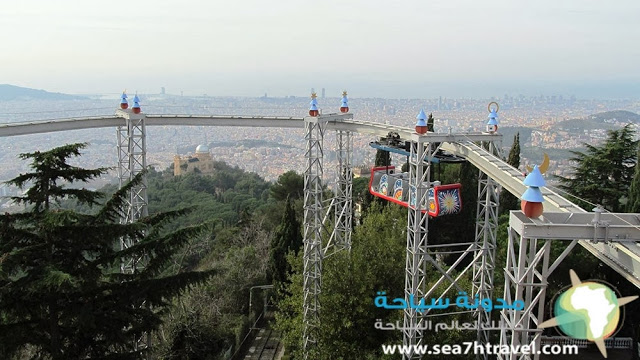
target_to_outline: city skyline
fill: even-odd
[[[63,5],[40,0],[6,3],[0,21],[6,49],[0,73],[3,82],[51,91],[79,94],[117,92],[125,88],[143,93],[159,93],[162,86],[173,94],[223,96],[304,95],[310,87],[326,88],[328,96],[338,96],[343,88],[357,97],[487,97],[521,93],[526,95],[557,94],[591,97],[632,98],[640,96],[640,49],[635,45],[640,39],[640,29],[635,25],[640,3],[629,0],[618,1],[615,5],[596,1],[554,1],[520,2],[494,0],[478,3],[471,0],[392,3],[377,1],[326,2],[310,4],[290,1],[267,3],[252,0],[236,2],[176,1],[138,1],[134,7],[120,1],[98,4],[69,0]]]

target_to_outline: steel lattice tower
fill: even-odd
[[[413,298],[420,300],[425,296],[426,284],[426,279],[428,228],[428,215],[422,210],[426,210],[427,196],[427,191],[430,181],[430,170],[432,154],[431,143],[427,142],[425,136],[416,135],[412,137],[409,161],[409,200],[407,224],[407,237],[405,279],[405,300],[408,305]],[[403,341],[405,346],[417,345],[421,343],[424,331],[418,329],[424,320],[423,314],[419,314],[415,308],[407,307],[404,311],[404,320]],[[403,359],[420,359],[422,355],[413,354],[403,355]]]
[[[304,328],[303,339],[303,348],[305,359],[312,359],[313,351],[317,342],[317,328],[319,324],[319,314],[320,308],[319,297],[321,289],[322,253],[322,218],[324,214],[322,201],[323,195],[323,143],[326,120],[321,117],[314,117],[310,116],[304,118],[306,149],[305,153],[306,165],[304,175],[304,226],[303,241],[304,245],[303,264],[303,324]]]
[[[495,264],[495,255],[497,243],[497,236],[500,189],[498,185],[491,177],[480,170],[478,177],[478,198],[476,219],[475,242],[472,285],[472,298],[476,296],[480,299],[493,299],[493,284]],[[491,314],[479,306],[475,314],[479,324],[485,324],[491,322]],[[484,330],[479,326],[478,331],[478,343],[485,344],[490,342],[488,330]],[[492,142],[484,143],[488,149],[488,153],[494,155],[497,151]],[[487,359],[489,355],[485,354],[477,356]]]
[[[146,140],[145,115],[141,114],[135,114],[126,110],[118,110],[115,114],[125,119],[125,125],[117,128],[118,160],[118,175],[120,188],[131,180],[138,174],[146,169]],[[122,219],[122,223],[131,223],[148,215],[148,205],[146,177],[143,177],[142,182],[131,189],[130,193]],[[123,262],[121,269],[123,273],[132,273],[138,268],[143,266],[140,259],[129,259]],[[131,239],[123,239],[121,243],[121,248],[126,249],[132,245]]]
[[[352,214],[353,210],[352,201],[352,179],[353,179],[351,158],[352,150],[352,137],[350,132],[346,131],[337,131],[336,135],[337,145],[337,158],[338,162],[336,174],[337,179],[336,183],[336,187],[334,219],[334,240],[337,252],[344,249],[349,251],[351,247],[352,221]]]
[[[126,125],[117,127],[118,176],[120,188],[131,180],[146,169],[146,139],[145,114],[135,114],[130,110],[120,110],[116,110],[116,115],[124,119]],[[131,189],[122,214],[121,223],[132,223],[148,215],[148,204],[146,176],[143,176],[142,182]],[[142,257],[122,258],[121,267],[121,272],[130,274],[144,268],[146,259]],[[150,334],[143,334],[140,339],[135,339],[135,349],[140,350],[148,348],[151,343]],[[123,251],[133,245],[133,238],[123,237],[120,244]]]

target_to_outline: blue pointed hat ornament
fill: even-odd
[[[488,106],[489,113],[489,119],[486,125],[486,131],[490,133],[495,133],[498,129],[498,120],[497,122],[498,117],[497,113],[499,109],[499,105],[495,102],[491,102]],[[492,104],[495,104],[495,108],[492,108]]]
[[[543,163],[540,169],[537,165],[532,168],[534,169],[528,168],[530,172],[526,177],[523,183],[528,187],[521,197],[521,209],[526,216],[530,218],[536,218],[542,215],[544,198],[540,188],[547,185],[542,174],[547,171],[549,164],[549,158],[545,153]]]
[[[120,105],[121,109],[127,109],[128,107],[128,103],[127,99],[126,90],[122,92]]]
[[[489,117],[489,121],[486,123],[489,125],[498,125],[498,121],[497,120],[498,116],[495,109],[493,109],[490,114]]]
[[[311,97],[309,113],[310,116],[317,116],[319,115],[319,111],[317,105],[318,104],[316,98],[317,96],[315,92],[314,91],[311,95]]]
[[[529,187],[523,194],[520,199],[526,201],[531,202],[542,203],[544,200],[541,190],[537,187]]]
[[[546,183],[538,166],[536,165],[533,169],[526,177],[523,183],[527,186],[534,187],[541,187],[546,186]]]
[[[421,109],[420,113],[416,116],[417,120],[416,126],[426,126],[426,121],[427,117],[423,109]]]
[[[427,117],[423,109],[421,109],[420,113],[416,116],[417,120],[415,127],[415,129],[416,133],[421,134],[425,134],[427,131],[427,125],[426,121]]]
[[[342,94],[341,104],[340,111],[343,113],[347,113],[349,110],[348,100],[347,96],[347,92],[345,89]]]
[[[132,109],[132,110],[135,114],[139,114],[141,111],[139,102],[140,100],[136,93],[133,100],[134,102]]]

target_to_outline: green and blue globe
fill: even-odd
[[[604,339],[612,335],[616,330],[620,317],[620,312],[616,294],[612,289],[602,284],[591,282],[584,282],[579,285],[573,287],[560,295],[554,305],[554,313],[558,321],[558,325],[565,334],[576,339],[586,339],[592,341],[599,339]]]

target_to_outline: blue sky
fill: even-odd
[[[501,96],[506,93],[555,94],[618,92],[617,96],[640,97],[640,1],[550,0],[527,1],[491,0],[322,1],[190,0],[177,1],[149,0],[104,2],[71,0],[22,0],[3,3],[0,13],[0,31],[3,48],[0,58],[0,82],[71,93],[115,93],[125,88],[133,91],[157,93],[162,85],[171,93],[257,96],[266,93],[273,96],[305,95],[310,87],[323,88],[337,96],[344,87],[357,97]]]

